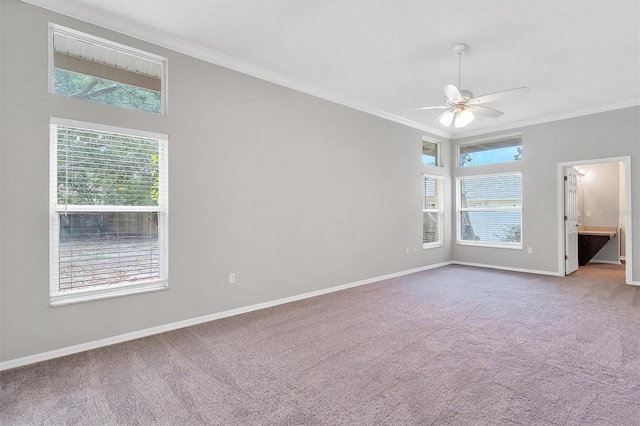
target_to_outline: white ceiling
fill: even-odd
[[[451,136],[458,137],[522,125],[640,104],[640,0],[231,0],[25,0],[32,3],[81,18],[91,16],[91,21],[135,36],[140,34],[140,28],[169,35],[174,43],[164,43],[168,47],[177,46],[176,41],[185,41],[273,72],[290,82],[300,82],[289,86],[312,88],[309,92],[413,123],[418,127],[448,132],[454,131],[432,122],[441,111],[411,111],[413,107],[443,104],[443,84],[457,84],[457,59],[450,49],[455,43],[465,42],[471,50],[462,57],[462,88],[471,90],[475,96],[521,86],[529,86],[530,94],[493,103],[488,106],[505,112],[501,118],[477,117],[475,121]]]

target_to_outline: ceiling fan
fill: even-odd
[[[497,110],[481,105],[499,100],[516,95],[528,93],[530,88],[525,87],[521,87],[488,94],[474,98],[472,92],[460,89],[461,69],[461,56],[470,49],[465,43],[453,45],[452,51],[458,56],[458,87],[451,84],[446,85],[443,87],[445,95],[445,105],[416,108],[413,110],[442,109],[448,109],[433,121],[438,121],[443,125],[448,127],[452,125],[456,128],[464,127],[475,119],[475,115],[480,115],[495,118],[499,117],[504,114]]]

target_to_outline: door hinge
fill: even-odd
[[[565,260],[568,260],[568,255],[565,255]]]
[[[568,218],[566,214],[564,217],[565,222],[567,219],[568,221]]]
[[[566,176],[564,176],[564,181],[567,181],[568,179],[568,177]]]

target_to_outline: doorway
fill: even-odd
[[[632,206],[631,181],[631,160],[629,156],[621,157],[579,160],[558,163],[558,216],[559,220],[558,225],[559,236],[558,241],[558,267],[559,275],[563,276],[572,272],[575,266],[566,259],[576,254],[572,241],[577,238],[577,233],[571,236],[569,231],[577,229],[578,225],[592,224],[591,215],[596,214],[607,217],[608,222],[619,220],[622,227],[616,223],[616,229],[624,229],[622,234],[618,231],[615,242],[603,253],[604,258],[613,256],[611,247],[618,253],[616,245],[621,245],[620,254],[624,255],[625,263],[625,282],[633,285],[632,274],[632,224],[630,208],[624,206]],[[593,171],[607,168],[607,163],[611,166],[619,167],[620,172],[616,178],[615,187],[619,188],[619,200],[604,209],[599,209],[595,213],[588,209],[594,209],[586,204],[577,205],[585,200],[580,200],[580,180],[584,179],[584,183],[588,183],[588,166],[592,166]],[[567,168],[574,169],[584,168],[578,182],[578,203],[570,199],[572,191],[567,191],[565,180]],[[571,228],[567,228],[565,217],[572,217],[564,212],[567,202],[577,210],[578,214],[574,222],[570,223]],[[614,261],[598,260],[607,263],[614,263]],[[620,255],[618,254],[615,262],[619,262]],[[595,178],[592,173],[591,179]]]

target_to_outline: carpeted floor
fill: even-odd
[[[120,344],[0,373],[2,425],[27,424],[297,425],[325,424],[446,425],[640,425],[640,287],[624,285],[624,267],[588,264],[570,277],[560,278],[458,266],[449,266]]]

